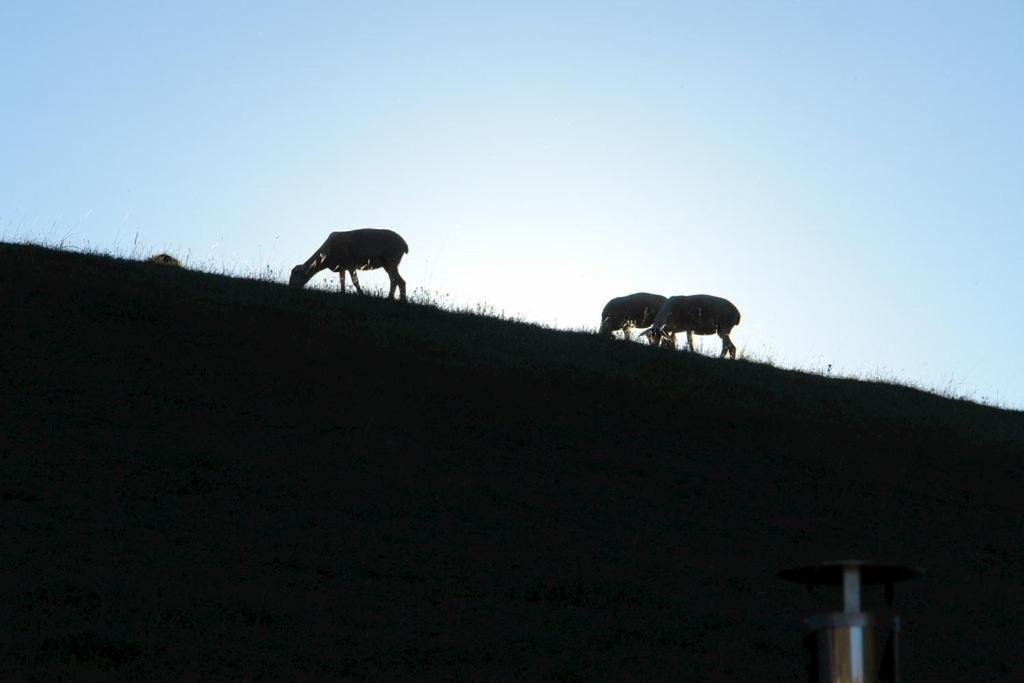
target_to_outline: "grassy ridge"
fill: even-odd
[[[834,595],[809,595],[772,577],[780,568],[827,558],[866,557],[919,564],[930,576],[897,595],[907,623],[907,679],[955,675],[964,680],[1004,679],[1024,667],[1017,638],[1023,624],[1021,496],[1022,414],[939,397],[905,387],[825,378],[750,363],[730,363],[455,312],[321,292],[294,292],[278,285],[25,246],[0,245],[0,398],[7,444],[1,449],[4,555],[0,596],[0,673],[136,678],[240,675],[459,678],[615,678],[644,676],[731,680],[794,680],[802,668],[797,621],[808,612],[834,605]]]

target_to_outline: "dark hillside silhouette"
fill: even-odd
[[[1022,481],[1024,415],[885,384],[838,380],[436,309],[25,246],[0,245],[0,367],[2,558],[0,562],[0,677],[290,679],[312,677],[415,679],[556,679],[797,680],[804,668],[799,619],[835,598],[808,593],[776,578],[778,570],[825,559],[864,558],[921,566],[928,576],[897,592],[904,620],[904,680],[1012,680],[1024,673],[1024,545]]]

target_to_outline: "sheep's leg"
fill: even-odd
[[[400,292],[399,299],[401,301],[406,301],[406,283],[399,273],[396,265],[386,266],[384,267],[390,279],[390,284],[389,299],[393,297],[397,286]]]
[[[675,332],[666,333],[663,343],[669,346],[674,349],[676,348]]]
[[[338,271],[340,284],[340,292],[345,295],[346,292],[346,286],[345,271],[346,270],[342,269]]]
[[[351,276],[354,286],[358,294],[362,296],[363,292],[360,286],[356,270],[350,270],[349,272]]]
[[[719,335],[722,340],[722,348],[721,357],[724,358],[728,353],[734,361],[736,357],[736,346],[732,343],[728,333],[721,333],[720,331]]]
[[[622,328],[624,340],[629,341],[631,340],[631,326],[628,325]]]
[[[692,331],[688,330],[686,332],[687,336],[687,340],[688,348],[691,353],[695,351]]]

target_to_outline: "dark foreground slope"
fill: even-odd
[[[347,678],[798,680],[802,670],[799,618],[835,602],[773,578],[781,568],[831,558],[874,558],[920,565],[929,575],[896,594],[906,621],[906,680],[1010,680],[1024,676],[1024,548],[1020,494],[1024,425],[1021,414],[950,401],[902,387],[825,379],[743,362],[733,363],[425,308],[193,273],[172,268],[0,244],[0,405],[4,441],[0,454],[0,678],[38,674],[72,678]]]

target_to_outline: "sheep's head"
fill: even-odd
[[[664,331],[664,329],[656,330],[652,327],[639,333],[639,336],[646,338],[649,344],[655,346],[659,346],[664,339],[668,339],[668,335]]]
[[[308,282],[311,277],[310,269],[304,264],[299,264],[292,269],[289,280],[289,286],[295,288],[301,288]]]

